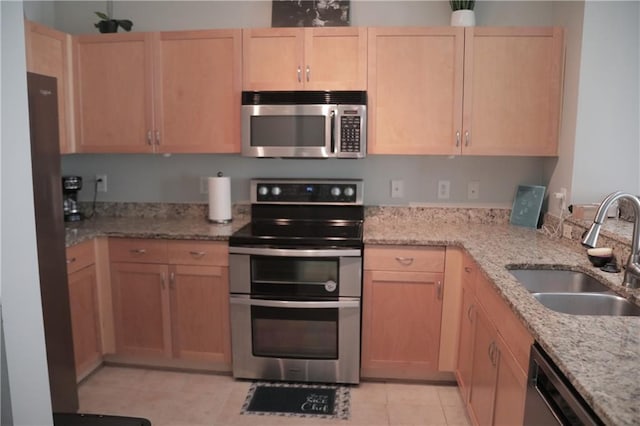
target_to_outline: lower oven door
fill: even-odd
[[[359,383],[360,357],[360,298],[341,298],[329,301],[294,301],[251,298],[247,295],[230,295],[233,375],[238,378],[337,383]]]

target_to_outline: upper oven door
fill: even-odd
[[[336,112],[337,105],[242,105],[242,155],[252,157],[286,157],[309,158],[327,158],[335,155],[335,144],[333,132],[334,119]]]
[[[361,297],[362,259],[359,250],[293,250],[247,247],[230,247],[229,265],[230,283],[230,292],[236,294],[249,294],[283,300],[324,298],[335,299],[339,297]]]

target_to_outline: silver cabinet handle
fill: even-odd
[[[155,140],[157,145],[160,145],[160,132],[161,131],[157,130],[155,132]]]
[[[489,353],[489,358],[491,362],[492,366],[496,367],[498,362],[499,352],[499,351],[495,342],[493,340],[489,346],[488,355]]]
[[[408,266],[412,264],[415,258],[397,257],[395,258],[397,262],[403,265]]]
[[[492,364],[494,367],[497,366],[499,360],[500,352],[498,348],[496,343],[494,341],[494,348],[493,355]]]
[[[306,81],[309,82],[310,80],[310,68],[308,64],[306,67]]]
[[[456,131],[456,145],[454,146],[459,147],[460,147],[460,135],[461,137],[460,131]]]
[[[190,251],[189,254],[194,257],[199,258],[200,258],[206,255],[206,252],[202,251]]]
[[[70,264],[75,262],[77,260],[76,257],[72,257],[72,258],[66,260],[66,264]]]
[[[441,281],[437,281],[436,284],[436,290],[437,298],[438,300],[442,300],[443,293],[442,290],[442,283]]]
[[[161,288],[164,290],[166,287],[166,280],[165,273],[161,273]]]
[[[299,65],[297,68],[297,76],[298,82],[302,82],[301,75],[301,68]]]
[[[470,305],[467,311],[467,316],[470,322],[473,322],[473,319],[471,315],[472,315],[472,311],[474,310],[474,305]]]
[[[133,254],[144,254],[146,253],[146,249],[141,248],[139,249],[132,249],[129,251]]]
[[[152,145],[153,144],[152,139],[152,132],[150,129],[147,133],[147,143],[148,145]]]
[[[467,148],[470,144],[469,131],[467,131],[469,130],[465,131],[465,145]]]
[[[170,274],[170,280],[169,285],[170,289],[174,289],[175,287],[175,274],[176,273],[172,272]]]

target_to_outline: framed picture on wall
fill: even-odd
[[[272,27],[311,27],[334,26],[350,26],[350,0],[272,0]]]

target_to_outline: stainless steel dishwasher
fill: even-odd
[[[525,406],[524,426],[534,426],[569,425],[573,426],[588,425],[603,425],[603,423],[568,381],[549,357],[536,342],[531,349],[528,383]]]

